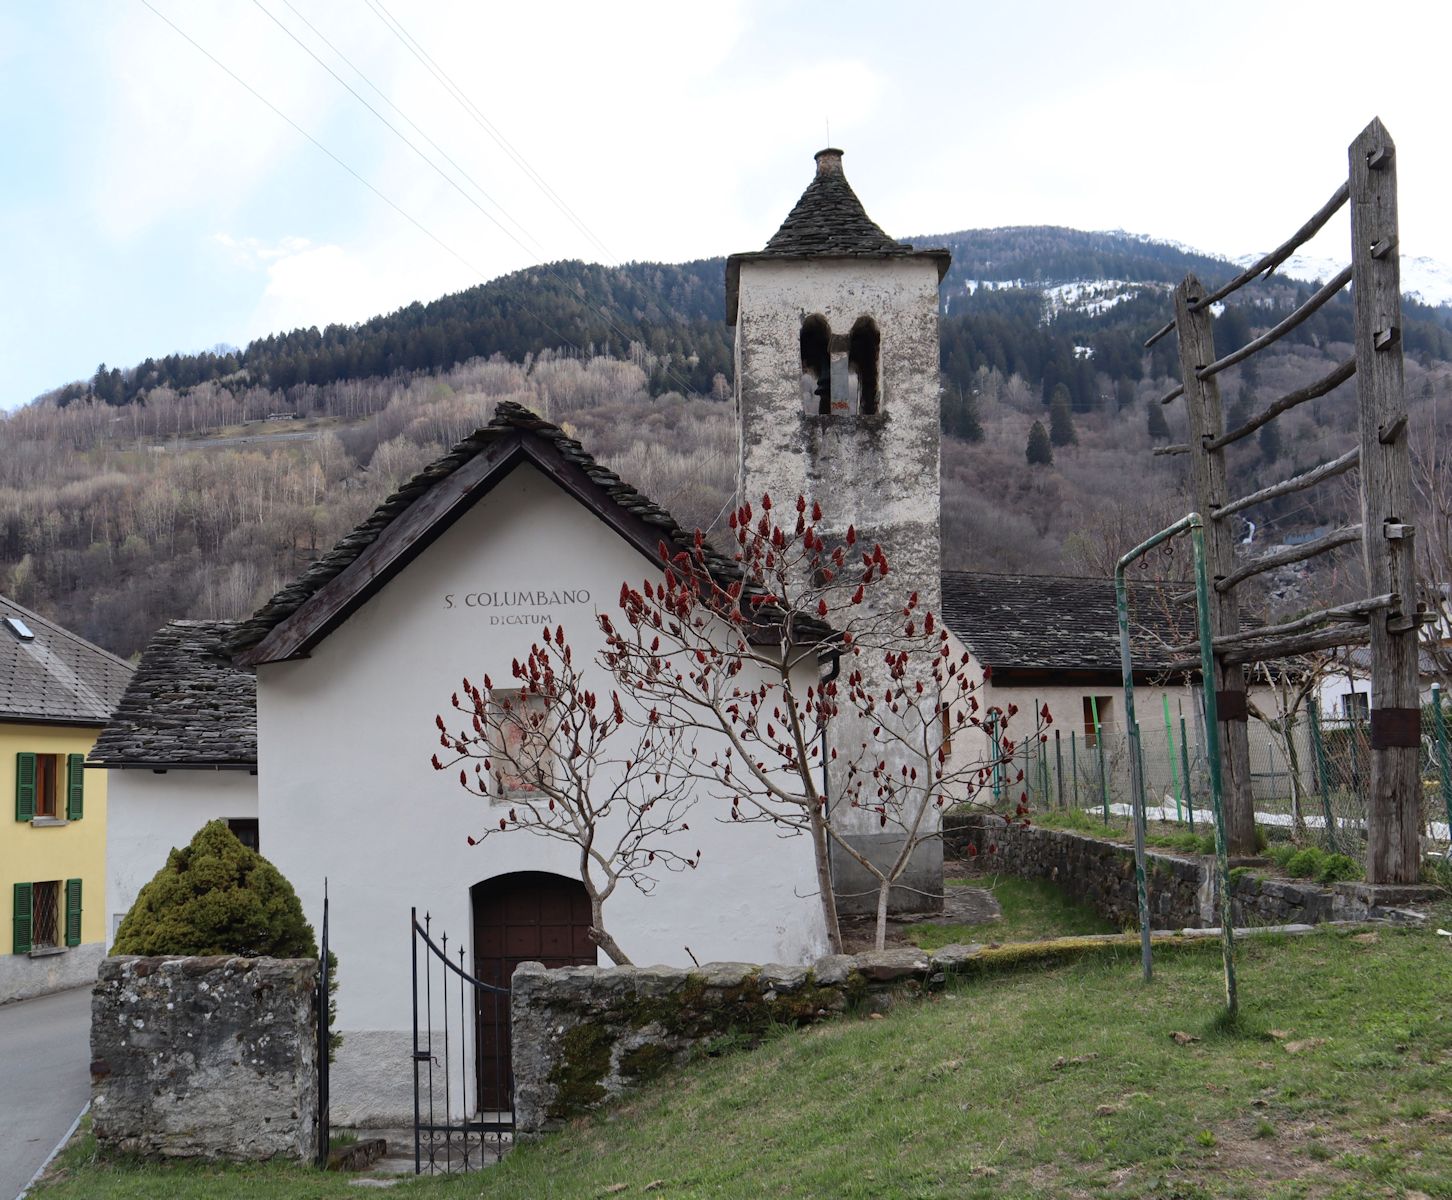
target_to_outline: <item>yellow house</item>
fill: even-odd
[[[0,796],[11,801],[9,814],[0,814],[0,1003],[93,981],[105,945],[106,771],[84,770],[84,760],[129,680],[132,668],[123,660],[0,595]]]

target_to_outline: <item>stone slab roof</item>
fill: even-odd
[[[763,251],[731,255],[727,262],[727,323],[734,323],[737,309],[740,264],[744,261],[761,259],[844,258],[929,258],[937,264],[939,281],[946,273],[952,256],[943,248],[919,250],[890,236],[870,218],[842,171],[842,150],[831,148],[816,153],[817,173],[775,234],[769,239]]]
[[[1101,578],[993,574],[951,571],[942,574],[942,616],[949,628],[963,640],[979,663],[991,667],[994,673],[1031,672],[1041,676],[1059,672],[1069,679],[1089,673],[1119,682],[1121,671],[1114,583]],[[1185,590],[1186,584],[1157,581],[1132,581],[1129,587],[1132,648],[1136,673],[1163,670],[1171,658],[1164,646],[1194,640],[1194,607],[1172,603],[1170,594]]]
[[[602,509],[610,505],[623,510],[652,530],[651,556],[661,540],[682,550],[693,549],[693,537],[662,507],[595,460],[575,438],[513,401],[500,402],[490,423],[461,441],[446,454],[422,470],[379,505],[372,514],[246,620],[238,622],[226,639],[228,651],[238,656],[258,644],[341,573],[431,489],[501,439],[522,434],[555,450],[555,458],[581,471],[590,484],[588,503]],[[708,548],[708,563],[713,576],[721,582],[740,578],[738,564]],[[828,632],[825,626],[797,618],[805,636],[819,637]],[[768,609],[762,608],[763,620],[771,618]]]
[[[223,769],[256,768],[257,758],[255,673],[233,665],[225,644],[234,627],[232,622],[178,620],[168,623],[151,638],[113,716],[89,756],[89,762],[115,767]]]
[[[60,724],[101,726],[107,721],[133,672],[129,663],[0,594],[0,721],[49,722]],[[33,638],[23,640],[5,619],[15,618],[33,633]]]

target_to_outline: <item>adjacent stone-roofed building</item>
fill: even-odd
[[[106,722],[131,677],[132,667],[127,662],[7,598],[0,595],[0,722],[41,722],[49,724],[98,726]]]
[[[90,755],[90,762],[112,767],[255,769],[257,761],[255,673],[233,664],[225,642],[234,629],[233,622],[177,620],[165,625],[148,643],[130,683]]]
[[[1117,687],[1122,682],[1114,583],[1108,579],[1075,577],[1006,575],[951,571],[942,574],[942,605],[944,622],[966,644],[979,664],[990,667],[996,682],[1007,682],[1014,677],[1068,683],[1103,682]],[[1132,646],[1137,676],[1161,673],[1171,660],[1166,646],[1193,640],[1193,609],[1171,599],[1188,585],[1154,581],[1129,584]]]

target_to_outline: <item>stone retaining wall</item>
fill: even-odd
[[[942,985],[948,973],[965,967],[982,952],[979,946],[949,946],[933,953],[910,949],[824,957],[809,967],[715,962],[698,968],[573,967],[547,970],[538,963],[523,963],[513,975],[511,1001],[516,1130],[529,1135],[549,1129],[699,1053],[758,1042],[772,1025],[805,1025],[836,1016],[857,1003],[878,1011],[890,1005],[895,995]]]
[[[92,1127],[99,1143],[121,1151],[166,1157],[247,1160],[280,1158],[311,1160],[317,1149],[317,1046],[316,1019],[317,963],[313,960],[248,959],[224,956],[187,958],[120,956],[103,960],[92,999]]]
[[[1139,926],[1133,846],[1073,831],[1009,824],[1001,818],[981,814],[949,815],[944,822],[946,846],[963,856],[972,845],[981,861],[1020,877],[1052,880],[1089,904],[1106,919],[1121,927]],[[1310,924],[1334,920],[1411,919],[1402,906],[1416,902],[1422,889],[1392,889],[1351,882],[1324,885],[1306,880],[1289,880],[1259,875],[1253,867],[1231,873],[1232,921],[1240,926]],[[1213,855],[1180,855],[1149,848],[1146,857],[1152,927],[1158,929],[1205,928],[1217,923],[1218,893]]]

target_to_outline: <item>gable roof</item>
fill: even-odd
[[[527,462],[540,470],[655,563],[661,542],[686,552],[694,548],[693,538],[670,514],[587,453],[579,441],[515,402],[500,402],[491,421],[413,477],[378,506],[371,515],[246,620],[239,622],[225,641],[240,665],[249,666],[304,657],[515,467]],[[707,567],[721,583],[741,578],[738,564],[707,547]],[[799,628],[815,637],[829,632],[825,626],[796,617]]]
[[[1101,578],[993,574],[951,571],[942,573],[942,618],[980,663],[990,667],[995,678],[1008,681],[1015,676],[1069,682],[1122,681],[1114,582]],[[1174,603],[1171,597],[1186,585],[1162,581],[1134,581],[1129,584],[1131,642],[1136,678],[1163,672],[1173,659],[1166,647],[1195,639],[1193,606]]]
[[[234,665],[225,643],[235,626],[231,622],[176,620],[168,623],[152,637],[111,719],[88,756],[88,762],[115,768],[255,769],[257,762],[255,673]]]
[[[131,664],[0,594],[0,721],[97,726],[104,725],[132,674]],[[35,635],[30,639],[21,639],[4,619],[16,618]]]
[[[927,258],[936,264],[940,281],[946,273],[951,260],[950,252],[943,248],[916,250],[911,244],[893,239],[871,219],[843,173],[841,149],[829,148],[816,153],[817,173],[775,234],[761,252],[733,254],[726,262],[727,322],[733,325],[736,319],[740,265],[742,261],[769,259],[838,258]]]

